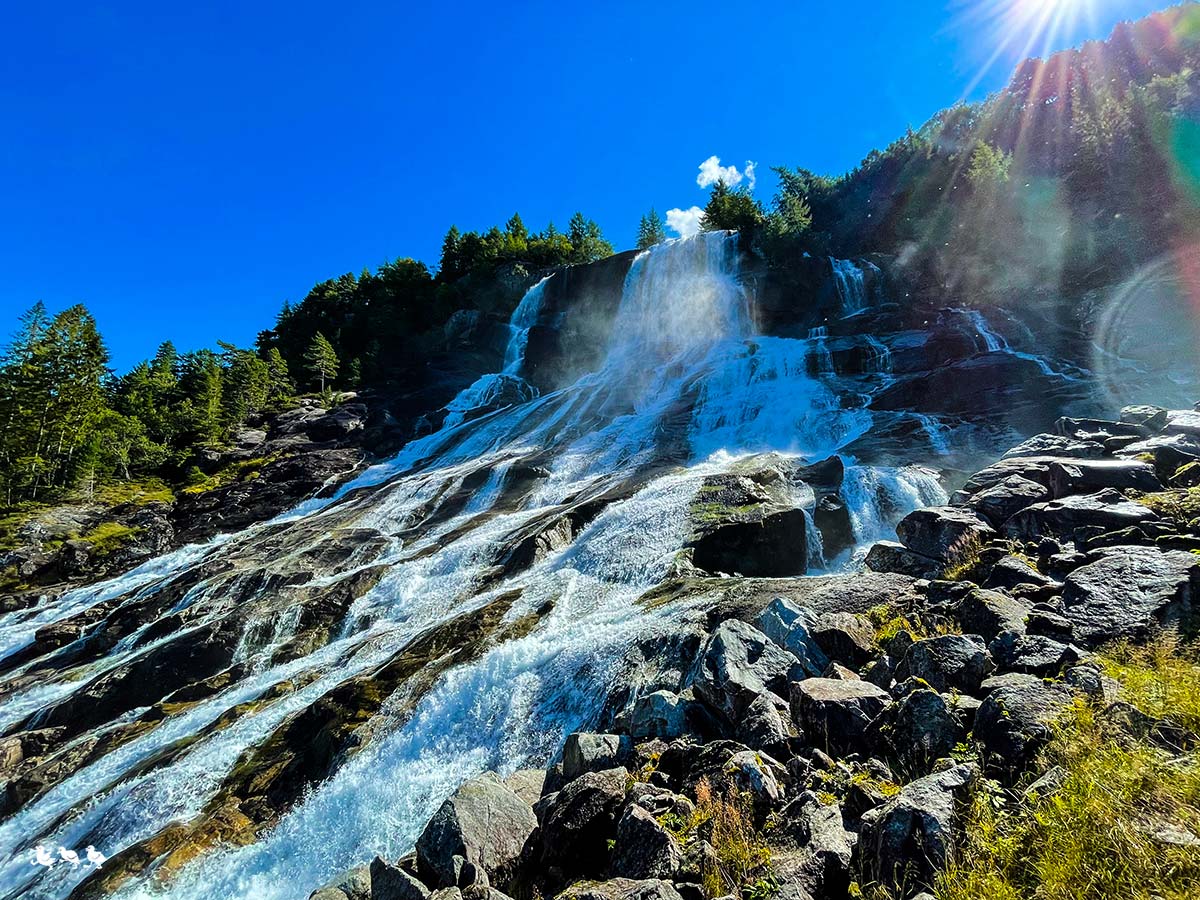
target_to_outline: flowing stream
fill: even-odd
[[[190,630],[244,615],[232,682],[105,754],[101,753],[0,824],[0,897],[62,900],[87,873],[61,863],[48,870],[30,863],[33,846],[97,847],[110,856],[201,814],[245,751],[259,745],[290,717],[352,677],[372,673],[428,630],[516,595],[501,624],[537,623],[437,675],[425,691],[387,700],[371,740],[247,847],[211,850],[165,879],[148,872],[125,883],[117,896],[138,898],[300,900],[332,876],[379,853],[393,858],[410,849],[429,815],[464,780],[483,771],[545,765],[568,733],[594,721],[632,643],[670,631],[686,608],[641,606],[638,597],[667,577],[689,534],[689,513],[705,476],[726,472],[745,455],[771,451],[817,463],[871,432],[873,420],[860,384],[849,390],[835,371],[823,331],[805,340],[755,335],[752,297],[739,277],[736,235],[705,233],[654,247],[635,258],[626,278],[603,365],[572,384],[540,396],[520,375],[530,326],[537,322],[544,282],[533,287],[513,314],[503,371],[479,380],[451,403],[443,426],[324,498],[241,533],[177,551],[118,578],[0,618],[0,660],[29,644],[36,629],[104,604],[128,605],[180,594],[160,616],[185,615]],[[329,533],[368,528],[376,537],[318,575],[322,584],[335,584],[376,566],[386,573],[351,606],[328,643],[300,656],[285,653],[300,624],[295,609],[280,608],[254,579],[282,562],[247,555],[265,541],[282,541],[284,561],[318,551]],[[894,535],[894,522],[916,507],[946,500],[935,471],[908,465],[873,466],[847,455],[843,492],[860,552],[825,562],[818,534],[810,547],[813,565],[851,566],[869,541]],[[0,694],[0,723],[10,728],[181,635],[155,632],[148,621],[98,662],[77,666]],[[496,558],[514,534],[560,514],[569,504],[606,494],[611,498],[568,544],[496,582]],[[866,308],[862,271],[834,267],[847,315]],[[868,371],[890,370],[888,349],[871,338]],[[920,421],[940,453],[947,436],[937,421]],[[528,490],[509,489],[534,460],[539,474]],[[239,566],[237,580],[209,572],[226,562]],[[144,709],[137,706],[100,730],[134,720]],[[811,513],[811,491],[796,502]],[[232,583],[251,595],[229,598]]]

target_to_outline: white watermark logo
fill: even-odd
[[[73,868],[79,867],[83,862],[77,852],[61,846],[58,849],[57,860],[51,850],[42,845],[37,845],[34,849],[31,864],[42,866],[48,869],[52,867],[60,860],[68,864]],[[107,857],[90,844],[85,851],[86,863],[97,869],[101,868]]]

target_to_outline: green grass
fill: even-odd
[[[168,503],[174,500],[174,493],[169,485],[159,477],[148,476],[143,478],[102,484],[94,490],[92,501],[108,507],[113,507],[131,504],[142,506],[157,502]]]
[[[995,788],[978,792],[966,814],[966,832],[953,861],[939,879],[936,892],[939,900],[1106,900],[1110,898],[1181,900],[1200,897],[1200,849],[1167,845],[1150,836],[1153,825],[1167,824],[1200,835],[1200,759],[1195,755],[1175,757],[1111,731],[1093,705],[1079,699],[1058,722],[1043,764],[1062,767],[1067,774],[1061,788],[1044,796],[998,793]],[[1149,714],[1167,716],[1188,728],[1200,723],[1200,671],[1194,649],[1182,650],[1169,640],[1149,648],[1118,647],[1102,656],[1106,671],[1121,682],[1123,698]]]

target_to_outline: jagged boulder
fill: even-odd
[[[556,900],[682,900],[680,894],[669,881],[653,879],[639,880],[624,878],[616,878],[605,881],[586,881],[575,884],[556,896]]]
[[[1094,526],[1106,531],[1115,531],[1157,519],[1158,515],[1146,507],[1127,500],[1116,490],[1106,489],[1094,494],[1075,496],[1032,505],[1011,518],[1005,526],[1005,532],[1013,537],[1025,540],[1036,540],[1048,536],[1071,536],[1078,527]]]
[[[981,683],[995,668],[983,639],[976,635],[944,635],[913,642],[897,665],[896,678],[900,682],[911,677],[922,679],[935,691],[944,692],[955,690],[974,695]]]
[[[872,545],[865,559],[865,566],[871,571],[883,573],[895,573],[920,578],[933,578],[945,568],[943,563],[915,552],[896,542],[890,541],[879,541]]]
[[[372,881],[370,865],[362,865],[354,868],[338,876],[311,894],[309,900],[372,900]]]
[[[986,542],[997,536],[989,523],[969,509],[951,506],[919,509],[905,517],[897,526],[897,533],[903,546],[923,556],[941,561],[945,561],[975,542]]]
[[[1014,474],[997,483],[974,494],[967,500],[967,505],[978,513],[995,527],[999,528],[1011,517],[1022,510],[1034,504],[1047,501],[1052,497],[1051,490],[1044,485],[1020,475]]]
[[[783,692],[790,678],[803,677],[802,667],[794,656],[781,648],[754,627],[738,620],[727,620],[719,625],[706,642],[688,680],[697,697],[732,724],[739,721],[756,698],[765,691]]]
[[[845,828],[841,808],[836,804],[824,804],[812,792],[805,792],[789,803],[776,816],[776,826],[770,836],[772,867],[780,881],[788,886],[798,885],[806,894],[817,897],[840,897],[848,888],[851,878],[851,866],[856,836]]]
[[[440,887],[459,886],[464,861],[486,873],[490,881],[502,886],[510,879],[527,841],[539,824],[529,805],[492,773],[487,773],[462,785],[436,812],[418,839],[416,846],[418,871],[427,883]]]
[[[1090,494],[1108,488],[1123,490],[1129,489],[1147,492],[1161,490],[1161,485],[1154,466],[1139,460],[1065,460],[1053,462],[1050,466],[1050,488],[1056,499],[1076,494]]]
[[[860,857],[875,880],[890,886],[903,885],[909,890],[918,885],[929,886],[938,871],[942,869],[955,845],[956,805],[963,800],[979,773],[974,764],[960,764],[948,769],[914,781],[904,787],[898,795],[881,806],[864,814],[860,845]]]
[[[775,597],[755,621],[756,626],[770,639],[793,655],[807,674],[818,677],[830,661],[812,635],[818,624],[817,615],[811,610],[794,604],[785,598]]]
[[[629,718],[629,727],[632,738],[637,740],[652,738],[671,740],[682,735],[686,729],[686,700],[674,692],[663,690],[640,696],[633,704]]]
[[[606,770],[626,765],[632,756],[632,741],[628,735],[599,734],[589,733],[573,733],[568,736],[564,745],[562,757],[562,776],[568,782],[586,773]]]
[[[870,725],[870,741],[888,757],[901,761],[908,771],[926,771],[935,760],[949,755],[953,748],[965,738],[962,726],[952,713],[944,697],[933,690],[919,689],[909,693],[888,707]]]
[[[754,700],[748,708],[746,713],[738,724],[734,734],[736,740],[755,750],[762,750],[774,756],[782,756],[786,753],[789,734],[773,694],[764,693]]]
[[[960,602],[957,611],[957,617],[963,632],[981,635],[989,640],[1006,631],[1025,631],[1024,622],[1030,611],[1031,605],[999,591],[975,589],[966,594]]]
[[[1036,676],[1013,673],[990,681],[995,682],[976,714],[974,737],[989,755],[996,768],[1012,772],[1023,771],[1051,738],[1051,725],[1072,700],[1073,688],[1061,683],[1048,682]]]
[[[882,689],[865,681],[846,681],[823,678],[813,678],[790,685],[790,706],[793,719],[809,743],[830,753],[837,754],[853,752],[860,747],[870,723],[891,701],[890,695]]]
[[[683,854],[677,840],[645,809],[631,804],[625,810],[618,823],[610,870],[610,874],[616,877],[635,879],[671,879],[682,864]]]
[[[707,477],[692,508],[693,533],[688,543],[694,565],[708,572],[757,577],[785,577],[805,574],[807,570],[808,545],[806,512],[789,501],[780,486],[782,476],[776,468],[769,466],[759,471],[747,474],[727,474]]]
[[[1066,579],[1063,590],[1063,614],[1072,624],[1076,639],[1088,648],[1123,638],[1143,638],[1156,627],[1175,625],[1188,629],[1194,626],[1197,599],[1200,594],[1200,556],[1184,551],[1162,551],[1155,548],[1130,546],[1101,550],[1101,559],[1073,571]]]
[[[370,882],[370,891],[369,900],[428,900],[431,892],[421,881],[402,868],[388,863],[380,857],[376,857],[371,863],[369,868]]]
[[[863,616],[846,612],[835,612],[821,615],[811,633],[813,638],[828,659],[856,668],[863,666],[876,655],[874,626]]]
[[[541,861],[544,868],[557,870],[559,883],[576,878],[598,877],[603,874],[607,861],[607,840],[615,839],[618,817],[625,800],[628,771],[622,767],[609,770],[584,774],[561,789],[545,810],[540,831]]]

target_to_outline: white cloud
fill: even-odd
[[[747,161],[744,172],[740,172],[735,165],[721,166],[719,156],[713,155],[700,164],[696,183],[702,188],[710,187],[720,181],[724,181],[727,186],[733,187],[739,184],[742,180],[746,180],[752,191],[756,185],[755,162]]]
[[[677,208],[668,210],[666,214],[667,227],[675,231],[682,237],[689,237],[698,233],[701,229],[701,223],[703,216],[703,210],[697,206],[693,206],[689,209],[685,210]]]

